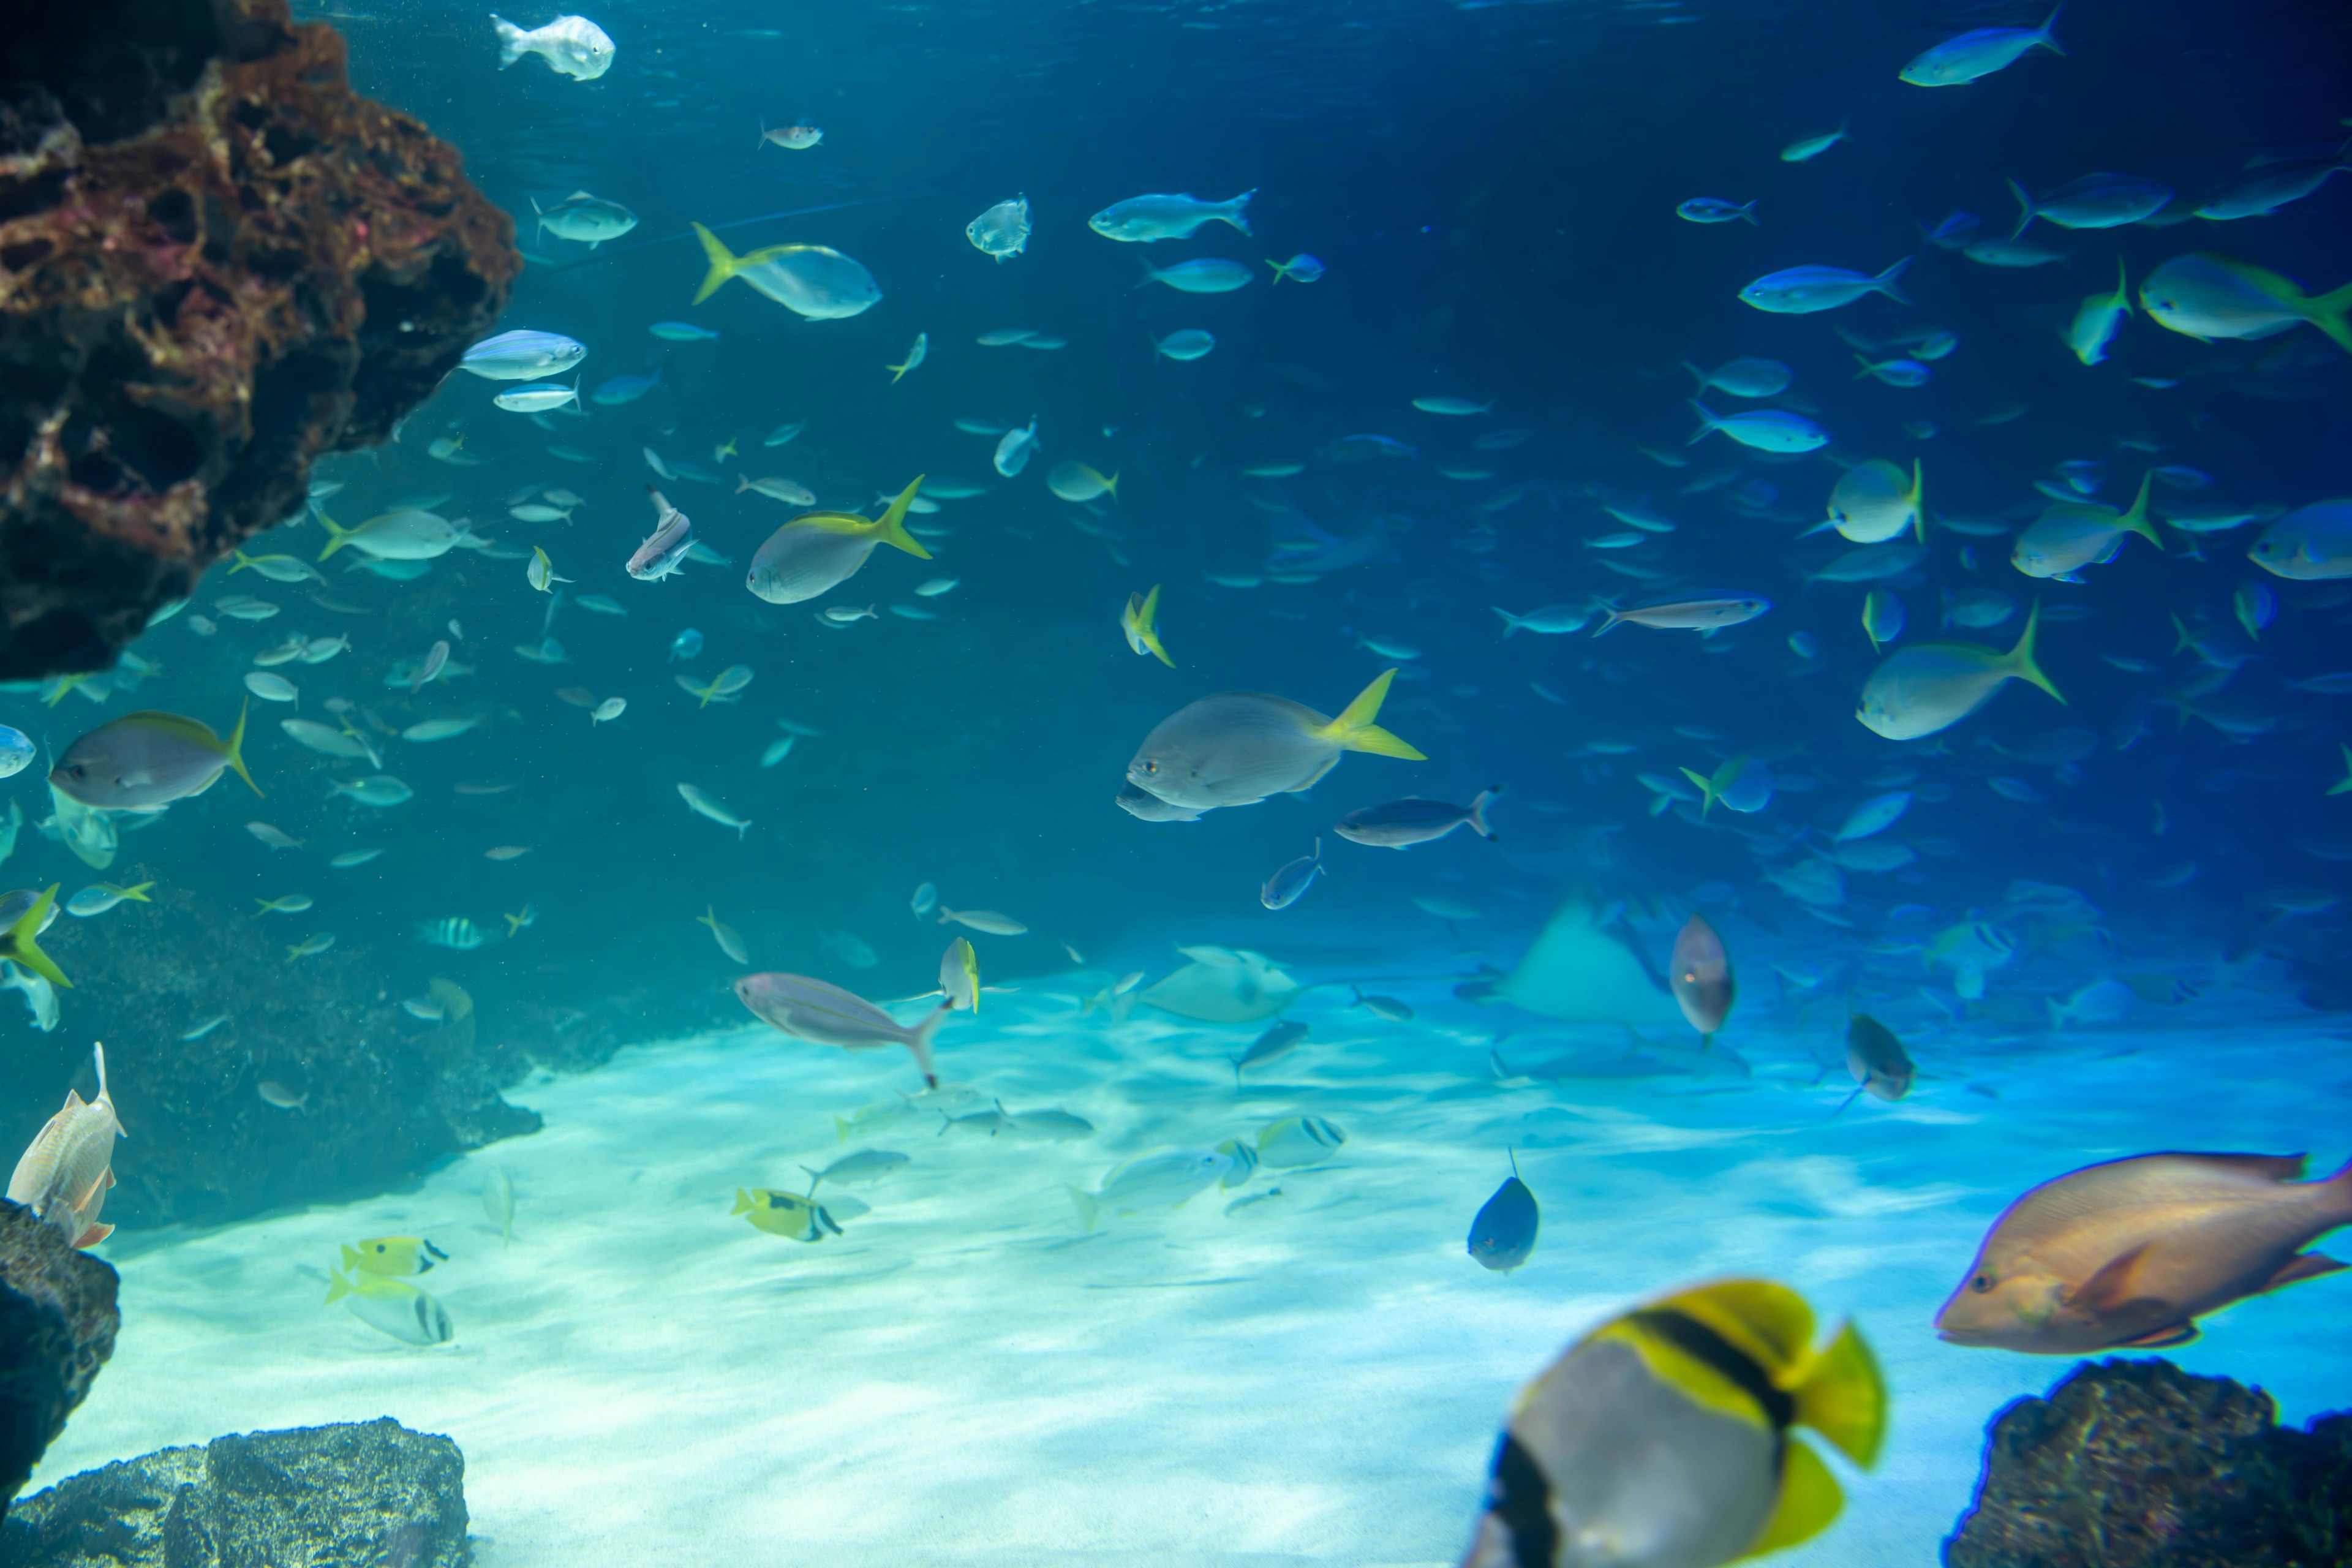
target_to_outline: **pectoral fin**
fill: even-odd
[[[2067,1305],[2103,1315],[2114,1313],[2138,1298],[2135,1286],[2135,1275],[2153,1244],[2143,1243],[2111,1260],[2070,1295]]]

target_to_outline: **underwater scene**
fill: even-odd
[[[395,1514],[244,1561],[417,1564],[1460,1564],[1479,1568],[2352,1563],[2352,1294],[2326,1239],[2352,1216],[2352,42],[2332,5],[1718,0],[986,0],[965,5],[637,0],[496,16],[446,0],[299,0],[347,47],[350,85],[446,142],[520,253],[502,312],[457,355],[418,353],[415,405],[297,473],[291,515],[236,543],[100,668],[2,685],[0,1132],[23,1151],[7,1197],[119,1280],[120,1329],[0,1532],[0,1563],[95,1563],[33,1495],[86,1471],[226,1435],[390,1419],[462,1450],[463,1503],[431,1531]],[[392,352],[454,269],[400,297],[292,268],[288,295]],[[2198,1442],[2231,1384],[2253,1410],[2203,1500],[2114,1444]],[[2005,1494],[2064,1423],[2112,1479]],[[2249,1444],[2277,1439],[2310,1510],[2258,1494]]]

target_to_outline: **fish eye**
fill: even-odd
[[[1972,1278],[1969,1283],[1969,1289],[1976,1293],[1988,1293],[1994,1286],[1994,1277],[1989,1272],[1979,1272]]]
[[[1156,773],[1159,770],[1159,765],[1156,761],[1146,761],[1143,765],[1144,771],[1148,773]]]

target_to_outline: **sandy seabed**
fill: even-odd
[[[1117,1026],[1076,1006],[1099,975],[1036,982],[943,1030],[941,1071],[1022,1110],[1058,1105],[1096,1123],[1091,1141],[1013,1146],[913,1116],[841,1143],[832,1118],[917,1085],[903,1052],[847,1056],[755,1029],[628,1050],[604,1069],[518,1089],[546,1130],[447,1164],[413,1192],[193,1234],[121,1235],[104,1250],[121,1270],[124,1327],[116,1354],[34,1482],[223,1433],[389,1416],[458,1441],[483,1568],[788,1563],[806,1568],[942,1563],[1452,1563],[1466,1541],[1496,1430],[1515,1390],[1572,1337],[1643,1297],[1713,1275],[1768,1274],[1863,1324],[1895,1393],[1889,1447],[1828,1535],[1779,1560],[1795,1566],[1928,1564],[1973,1490],[1986,1419],[2006,1400],[2047,1387],[2074,1363],[1940,1344],[1929,1323],[1990,1220],[2025,1186],[2095,1160],[2167,1148],[2308,1152],[2323,1174],[2352,1146],[2352,1069],[2343,1039],[2310,1018],[2218,1005],[2150,1033],[2122,1028],[2042,1037],[1954,1067],[1915,1042],[1925,1076],[1908,1100],[1829,1114],[1844,1085],[1767,1023],[1736,1036],[1756,1075],[1498,1083],[1486,1063],[1497,1016],[1408,991],[1423,1018],[1391,1025],[1318,991],[1291,1010],[1313,1027],[1307,1045],[1238,1090],[1229,1062],[1255,1030],[1191,1025],[1144,1009]],[[2236,1306],[2175,1360],[2271,1389],[2292,1421],[2352,1400],[2352,1274]],[[1278,1172],[1083,1233],[1065,1184],[1093,1186],[1118,1161],[1165,1146],[1206,1146],[1299,1111],[1339,1122],[1349,1141],[1328,1168]],[[423,1234],[450,1255],[423,1280],[456,1321],[452,1345],[412,1349],[321,1300],[339,1244],[383,1234]],[[868,1143],[912,1156],[839,1237],[812,1247],[763,1235],[728,1213],[737,1186],[806,1187],[801,1170]],[[1507,1172],[1507,1144],[1544,1207],[1541,1241],[1527,1268],[1497,1277],[1465,1256],[1469,1218]],[[511,1246],[485,1218],[480,1189],[500,1169],[518,1194]],[[1511,1065],[1562,1051],[1570,1032],[1519,1016]]]

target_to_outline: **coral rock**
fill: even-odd
[[[470,1562],[462,1454],[446,1436],[415,1433],[386,1417],[372,1422],[218,1437],[204,1447],[171,1448],[70,1478],[23,1501],[0,1532],[0,1568],[459,1568]]]
[[[39,1221],[29,1208],[0,1199],[0,1517],[28,1477],[47,1445],[57,1437],[111,1352],[120,1321],[116,1302],[118,1276],[105,1262],[72,1249],[58,1227]]]
[[[457,153],[415,121],[348,89],[341,37],[324,25],[292,25],[284,0],[76,0],[14,8],[0,64],[0,680],[107,668],[163,604],[186,597],[207,564],[299,508],[314,457],[383,441],[496,320],[520,267],[510,220],[465,180]]]
[[[2278,1426],[2272,1398],[2228,1379],[2190,1376],[2165,1360],[2112,1360],[2079,1367],[2042,1397],[2016,1400],[1994,1417],[1976,1503],[1943,1548],[1948,1568],[2313,1568],[2352,1562],[2352,1414],[2320,1416],[2305,1430]]]

